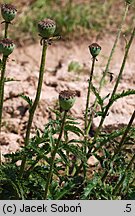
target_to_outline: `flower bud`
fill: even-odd
[[[15,8],[16,7],[10,4],[2,4],[1,7],[1,12],[3,19],[7,22],[9,22],[13,20],[14,19],[17,12],[17,9]]]
[[[5,39],[0,40],[0,53],[1,53],[5,56],[6,56],[10,55],[13,51],[15,46],[12,40],[11,40],[7,38]]]
[[[76,92],[75,91],[67,90],[63,90],[65,91],[61,91],[59,95],[59,100],[60,108],[62,108],[62,110],[66,111],[70,110],[72,106],[73,106],[75,102]]]
[[[100,53],[101,49],[101,47],[96,43],[92,43],[89,47],[89,48],[91,54],[94,58]]]
[[[54,33],[56,28],[56,24],[53,20],[49,19],[47,19],[40,21],[38,24],[38,30],[41,36],[42,37],[46,39],[48,39],[53,36]]]

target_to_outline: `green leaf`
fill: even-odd
[[[66,121],[65,125],[72,124],[77,124],[75,125],[81,124],[79,122],[71,121]]]
[[[96,177],[94,178],[96,179],[90,180],[90,181],[84,189],[84,193],[81,198],[81,199],[85,199],[89,198],[90,195],[93,189],[95,189],[100,179]]]
[[[73,121],[78,120],[78,119],[73,117],[69,115],[67,115],[66,119]]]
[[[103,101],[107,99],[110,95],[110,93],[108,94],[104,97],[102,99]]]
[[[65,131],[69,131],[74,133],[79,136],[82,135],[83,135],[83,131],[79,128],[77,126],[71,125],[65,125],[64,129]]]
[[[11,180],[13,179],[9,179],[5,178],[5,180],[3,177],[2,181],[3,185],[7,185],[6,189],[9,193],[10,192],[11,197],[8,197],[8,199],[11,199],[13,198],[16,199],[14,198],[19,199],[20,197],[20,192],[17,186],[19,185],[15,184],[18,182]]]
[[[68,159],[65,153],[60,149],[58,152],[58,153],[60,156],[63,162],[65,162],[65,164],[69,166],[70,164]]]
[[[81,159],[80,160],[85,162],[86,163],[87,163],[87,159],[83,152],[81,150],[79,146],[77,144],[76,146],[71,144],[72,145],[62,145],[61,148],[63,148],[63,149],[68,151],[77,157],[77,159]]]
[[[117,100],[123,97],[135,94],[135,90],[134,89],[130,89],[126,91],[123,90],[122,93],[115,94],[112,99],[112,103]]]
[[[63,198],[62,197],[69,194],[71,190],[75,187],[75,183],[72,181],[68,181],[70,182],[65,183],[64,187],[59,191],[58,190],[55,196],[55,200],[59,200]]]
[[[33,100],[28,97],[28,96],[21,94],[20,97],[23,98],[29,105],[31,109],[33,102],[31,101]]]
[[[68,141],[67,144],[74,143],[72,144],[76,143],[79,143],[84,144],[84,140],[80,140],[72,139]]]
[[[91,89],[95,95],[97,99],[98,104],[102,107],[103,105],[103,100],[100,96],[98,91],[91,83]]]
[[[13,78],[9,78],[5,77],[4,80],[4,82],[10,82],[15,81],[19,81],[21,80],[17,80]]]
[[[53,109],[49,107],[49,110],[54,113],[56,114],[56,116],[60,117],[61,115],[60,111],[58,110]]]
[[[103,116],[105,114],[103,112],[99,111],[97,111],[95,117],[99,116]]]

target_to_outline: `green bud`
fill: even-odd
[[[5,38],[7,39],[4,39],[0,40],[0,53],[1,53],[5,56],[9,56],[13,51],[15,46],[12,40]]]
[[[3,18],[6,22],[10,22],[14,19],[17,12],[17,9],[15,8],[16,7],[10,4],[2,4],[1,7],[1,13]]]
[[[96,43],[92,43],[89,47],[89,48],[91,54],[94,58],[100,53],[101,49],[101,47]]]
[[[42,37],[46,39],[48,39],[53,36],[54,33],[56,28],[56,24],[53,20],[49,19],[47,19],[40,21],[38,24],[38,30],[41,36]]]
[[[75,102],[76,92],[75,91],[67,90],[63,90],[65,91],[61,91],[59,95],[59,100],[60,108],[62,108],[62,110],[67,111],[71,109]]]

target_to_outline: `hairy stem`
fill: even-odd
[[[3,56],[2,63],[1,77],[0,82],[0,132],[1,134],[2,120],[2,114],[3,108],[4,92],[4,81],[5,77],[6,63],[8,57],[7,56]],[[7,38],[7,34],[8,28],[9,23],[5,22],[5,29],[4,38]],[[0,147],[0,164],[2,163],[2,159],[1,146]]]
[[[88,132],[87,128],[88,118],[88,114],[90,99],[90,94],[92,81],[94,70],[95,63],[96,59],[96,57],[93,57],[92,60],[92,65],[90,73],[89,82],[88,90],[87,95],[86,105],[85,114],[85,135],[84,140],[85,138],[84,146],[83,151],[84,149],[84,154],[86,154],[87,150],[87,138]],[[84,163],[84,179],[86,176],[86,167]]]
[[[116,47],[121,34],[123,25],[125,21],[127,14],[129,6],[129,4],[126,4],[126,7],[124,11],[124,14],[123,14],[121,23],[117,33],[116,38],[113,45],[109,58],[104,72],[102,78],[100,82],[99,92],[100,92],[103,86],[104,80],[106,76],[109,71],[109,67],[114,53],[115,51],[115,49]]]
[[[106,76],[109,71],[109,67],[116,47],[121,34],[123,25],[125,21],[129,7],[129,4],[126,4],[126,5],[123,16],[122,15],[122,20],[120,24],[120,26],[117,33],[113,46],[111,50],[110,56],[109,56],[107,64],[104,72],[102,77],[100,81],[99,88],[99,93],[100,93],[103,86],[104,82]],[[87,131],[89,132],[90,129],[92,124],[92,115],[91,113],[90,118],[88,124]],[[97,104],[97,97],[94,102],[93,110],[94,109],[95,111]]]
[[[135,118],[135,109],[134,111],[127,126],[125,131],[119,144],[118,151],[117,149],[118,153],[120,151],[123,144],[124,144],[125,138],[126,138],[128,133]]]
[[[29,142],[30,137],[30,133],[33,120],[34,114],[38,104],[40,98],[42,86],[44,73],[45,66],[46,52],[47,48],[47,44],[43,39],[42,59],[41,57],[41,59],[40,70],[38,84],[36,96],[32,106],[30,109],[28,122],[27,127],[25,139],[25,146],[27,146]],[[25,156],[22,161],[20,171],[20,177],[22,177],[25,167],[26,161],[26,156]]]
[[[4,82],[5,76],[6,64],[8,56],[7,58],[7,56],[3,56],[2,65],[1,75],[0,84],[0,131],[1,133],[2,121],[2,116],[3,104],[4,90]]]
[[[94,69],[96,59],[97,58],[93,57],[92,62],[92,66],[89,79],[89,83],[87,97],[86,105],[85,114],[85,135],[88,135],[86,134],[87,132],[87,128],[88,114],[89,105],[90,101],[90,97],[91,85],[93,75]]]
[[[53,174],[53,170],[55,158],[57,151],[59,147],[63,132],[66,118],[67,112],[68,111],[64,111],[64,116],[63,116],[61,128],[59,136],[56,144],[52,153],[51,163],[50,165],[50,169],[47,180],[45,188],[44,200],[45,199],[46,201],[47,197],[48,191],[51,179]]]
[[[101,129],[105,119],[108,113],[109,109],[112,104],[113,97],[115,94],[119,83],[124,69],[126,62],[130,47],[134,38],[135,34],[135,28],[134,28],[132,33],[131,36],[131,37],[126,47],[125,52],[124,58],[122,63],[120,71],[115,84],[114,88],[108,103],[104,112],[103,116],[101,118],[99,125],[97,129],[94,137],[94,141],[95,141]]]
[[[1,77],[0,80],[0,133],[1,135],[2,120],[2,115],[3,107],[4,93],[4,86],[5,76],[6,64],[8,56],[7,58],[7,56],[3,56],[2,63]],[[2,158],[1,152],[1,148],[0,151],[0,165],[1,163],[1,156]]]
[[[5,22],[5,29],[4,38],[7,38],[7,35],[9,23],[7,22]]]
[[[122,177],[116,185],[113,191],[113,195],[115,195],[119,192],[118,191],[124,180],[125,179],[126,173],[130,168],[135,160],[135,154],[134,154],[126,168],[124,173]]]
[[[114,153],[113,157],[112,155],[111,161],[113,161],[117,153],[118,154],[121,150],[122,146],[124,145],[125,139],[126,138],[129,131],[135,118],[135,109],[134,111],[127,126],[123,135],[120,142],[118,147]],[[103,181],[101,182],[104,182],[108,174],[108,171],[105,171],[103,175],[101,180]]]
[[[104,114],[101,119],[100,123],[96,131],[93,142],[94,144],[99,133],[103,123],[110,107],[112,104],[112,99],[116,91],[120,80],[124,69],[125,65],[129,50],[135,35],[135,28],[134,28],[130,39],[126,47],[124,58],[122,64],[119,75],[118,76],[117,80],[112,93],[111,97],[107,106],[106,107]],[[88,157],[86,158],[89,158],[91,154],[91,151],[93,147],[93,145],[91,145],[91,146],[86,156]],[[83,166],[83,163],[81,163],[76,172],[75,175],[79,173],[79,172]]]

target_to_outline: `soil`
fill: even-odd
[[[83,127],[83,115],[85,108],[89,74],[92,62],[88,47],[92,43],[96,41],[88,40],[82,41],[59,41],[49,46],[47,52],[46,69],[40,102],[35,114],[31,135],[33,135],[36,128],[43,130],[44,126],[48,121],[49,118],[53,117],[52,113],[50,112],[49,107],[54,107],[58,106],[58,96],[60,91],[66,89],[76,90],[78,94],[75,104],[71,111],[74,117],[76,117],[80,123],[80,127]],[[24,136],[28,117],[28,104],[18,95],[25,94],[34,100],[37,84],[39,72],[39,67],[42,48],[38,42],[37,44],[27,45],[23,45],[23,47],[17,48],[15,50],[8,60],[6,73],[6,77],[15,79],[15,81],[7,82],[5,88],[3,118],[3,123],[2,132],[0,138],[0,142],[2,146],[2,152],[3,154],[16,151],[23,143]],[[118,127],[116,126],[127,124],[133,111],[135,108],[135,96],[133,95],[121,99],[114,103],[110,110],[108,115],[103,125],[107,127],[113,126]],[[114,37],[109,35],[97,41],[97,42],[102,48],[101,54],[100,54],[96,63],[94,74],[93,83],[97,87],[103,72],[114,41]],[[123,38],[121,38],[112,60],[110,67],[110,72],[113,73],[113,80],[111,83],[109,76],[106,79],[106,83],[101,93],[102,98],[111,92],[120,69],[124,53],[125,42]],[[131,47],[122,78],[118,88],[118,92],[129,89],[134,89],[135,83],[135,59],[134,55],[135,51],[135,41]],[[75,72],[74,71],[68,72],[68,67],[71,61],[77,61],[82,66],[82,70]],[[94,125],[97,126],[99,122],[99,118],[97,116],[94,120]],[[91,105],[95,98],[92,93],[90,100]]]

